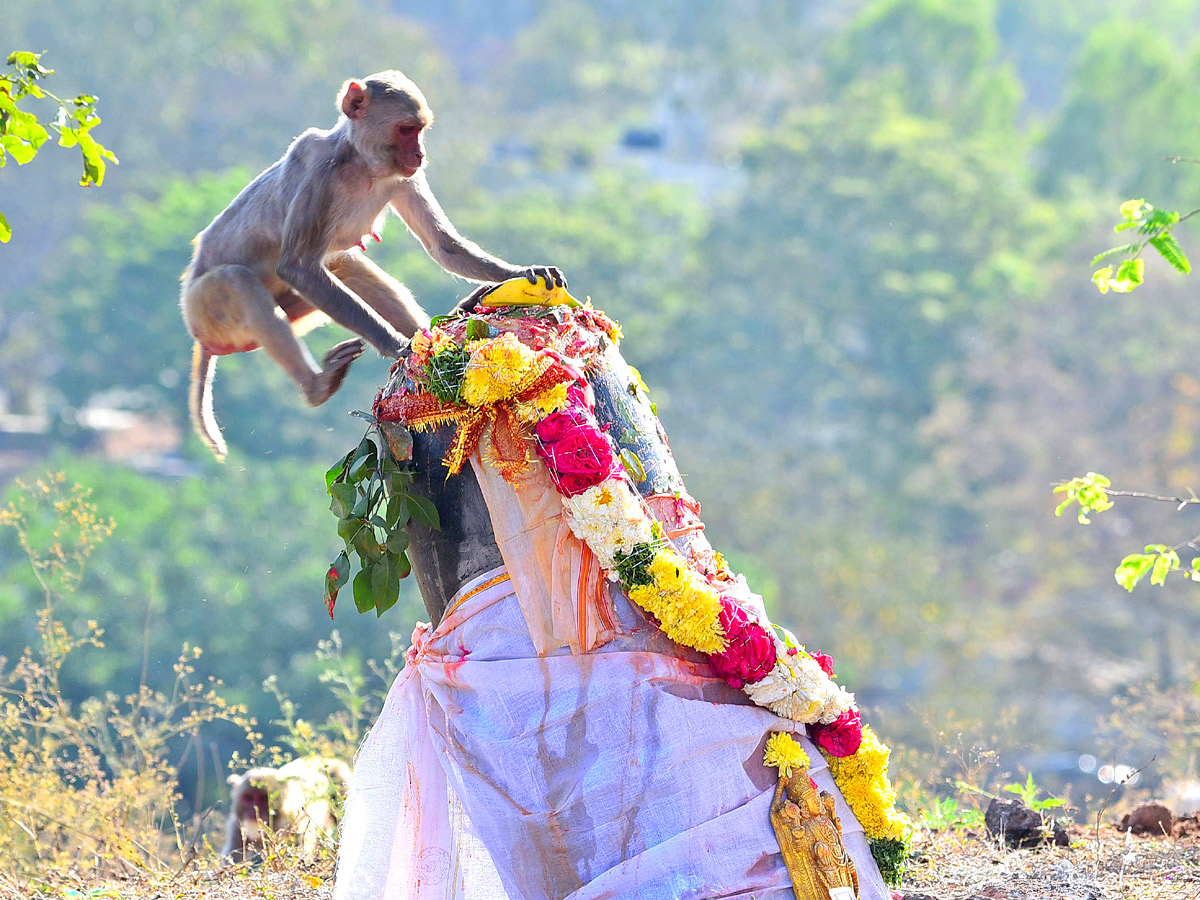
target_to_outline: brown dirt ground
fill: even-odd
[[[922,835],[914,843],[915,858],[905,881],[904,897],[909,900],[1121,900],[1132,897],[1141,900],[1200,900],[1200,823],[1194,817],[1177,823],[1173,837],[1140,837],[1125,833],[1115,826],[1070,827],[1071,846],[1021,850],[1008,850],[973,832],[945,832]]]
[[[971,831],[924,832],[914,842],[914,858],[901,895],[907,900],[1163,900],[1200,900],[1200,820],[1188,819],[1176,826],[1174,837],[1139,837],[1125,834],[1116,827],[1070,827],[1071,846],[1010,851]],[[58,900],[329,900],[332,896],[332,860],[311,863],[271,864],[262,868],[209,868],[197,863],[168,878],[133,872],[126,878],[84,883],[66,873],[41,892],[0,877],[0,900],[47,898]]]

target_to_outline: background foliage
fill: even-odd
[[[194,3],[9,0],[4,13],[6,44],[46,52],[64,94],[99,93],[103,141],[122,157],[100,193],[75,190],[70,153],[0,172],[13,239],[0,256],[0,388],[9,414],[49,413],[57,449],[48,463],[96,489],[92,501],[117,523],[69,608],[106,629],[106,651],[82,650],[62,680],[76,698],[137,688],[143,660],[167,678],[183,640],[206,647],[197,671],[220,676],[263,723],[279,713],[259,684],[271,674],[314,721],[329,703],[314,648],[333,628],[320,601],[323,572],[337,549],[321,474],[362,432],[345,409],[368,407],[388,364],[364,355],[334,402],[310,411],[275,367],[252,355],[221,361],[216,403],[234,453],[218,468],[191,438],[171,476],[143,474],[78,454],[77,410],[98,398],[185,424],[188,345],[174,298],[193,235],[302,128],[334,122],[333,97],[343,78],[397,65],[421,83],[439,115],[430,139],[431,180],[464,233],[514,262],[561,265],[573,287],[624,323],[626,356],[643,371],[715,544],[749,575],[776,617],[831,654],[882,732],[914,751],[928,751],[959,731],[993,739],[1005,765],[1032,768],[1051,788],[1073,779],[1075,800],[1101,788],[1074,764],[1080,753],[1140,765],[1158,749],[1157,776],[1183,773],[1192,761],[1162,736],[1178,726],[1166,714],[1116,738],[1103,724],[1114,702],[1150,685],[1179,690],[1200,636],[1200,606],[1190,584],[1126,593],[1109,574],[1135,537],[1160,531],[1156,511],[1120,503],[1086,530],[1053,516],[1052,482],[1087,470],[1172,495],[1199,484],[1195,288],[1156,258],[1140,291],[1100,297],[1085,275],[1120,200],[1147,195],[1165,209],[1191,209],[1200,195],[1200,167],[1166,163],[1164,156],[1200,154],[1196,0],[918,0],[698,2],[682,7],[615,0],[457,0],[431,11],[373,0],[202,0]],[[10,536],[0,535],[0,653],[12,658],[36,638],[36,589]],[[439,313],[465,293],[393,222],[373,255]],[[382,622],[337,610],[349,664],[390,653],[385,626],[406,635],[421,606],[410,581]],[[341,337],[329,327],[311,337],[317,351]],[[1183,225],[1175,235],[1192,256],[1194,239]]]

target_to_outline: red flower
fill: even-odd
[[[539,443],[551,444],[558,441],[574,430],[588,425],[588,417],[585,410],[576,406],[570,406],[564,410],[550,414],[536,424],[535,430]]]
[[[618,476],[622,470],[608,439],[598,428],[594,419],[581,407],[573,406],[565,410],[546,417],[535,426],[537,452],[546,463],[560,492],[568,496],[574,496],[611,477]]]
[[[831,656],[820,651],[809,652],[809,654],[818,664],[828,677],[834,678],[833,664],[833,660]]]
[[[589,384],[585,382],[576,381],[568,387],[567,395],[572,405],[582,407],[589,412],[594,412],[595,406],[593,393]]]
[[[722,595],[719,621],[727,639],[727,646],[725,650],[710,657],[714,672],[736,688],[740,688],[746,683],[755,683],[767,675],[775,664],[777,659],[774,641],[770,633],[755,621],[730,597]]]
[[[817,724],[810,726],[813,739],[820,747],[834,757],[849,757],[858,751],[862,738],[862,727],[861,716],[857,710],[848,709],[839,718],[829,725]]]

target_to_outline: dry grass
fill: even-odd
[[[180,820],[177,769],[168,754],[181,741],[198,753],[200,726],[221,719],[244,727],[256,761],[279,763],[283,750],[263,747],[243,711],[224,702],[214,682],[197,681],[191,664],[198,652],[186,647],[175,669],[175,682],[157,691],[144,684],[134,696],[95,698],[75,706],[63,699],[58,678],[66,661],[80,646],[100,646],[101,630],[94,622],[72,633],[54,616],[57,600],[78,588],[87,558],[113,527],[89,504],[86,491],[56,475],[29,484],[15,502],[0,510],[0,526],[15,529],[46,597],[38,619],[38,642],[13,663],[0,662],[0,900],[38,898],[61,900],[253,900],[321,900],[332,896],[333,846],[322,846],[317,861],[303,861],[287,841],[269,842],[262,866],[223,866],[213,849],[221,826],[198,812],[190,823]],[[963,827],[919,831],[904,895],[942,900],[1200,900],[1200,819],[1178,825],[1175,838],[1138,838],[1111,827],[1071,827],[1072,846],[1010,851]],[[271,681],[267,686],[279,702],[289,755],[317,754],[347,758],[378,711],[383,692],[367,692],[365,679],[345,663],[336,636],[317,653],[341,710],[324,723],[310,725]],[[948,757],[952,769],[931,780],[959,784],[973,803],[990,793],[965,786],[985,784],[996,754],[964,747],[961,736]],[[954,799],[922,794],[915,785],[908,806],[926,810],[925,823],[978,822],[980,814]],[[384,691],[397,672],[404,648],[397,643],[389,660],[371,668]],[[1045,802],[1032,781],[996,788],[1028,796],[1027,802]],[[1194,729],[1195,709],[1188,705],[1182,717]]]
[[[1004,849],[972,831],[924,832],[914,843],[915,858],[902,895],[908,900],[1144,900],[1200,900],[1200,822],[1192,820],[1196,828],[1187,836],[1175,838],[1135,837],[1109,825],[1099,829],[1071,826],[1072,846],[1021,850]],[[46,881],[39,891],[0,880],[0,898],[68,898],[72,900],[263,900],[326,900],[332,896],[332,857],[327,848],[324,857],[308,864],[281,846],[260,868],[220,866],[214,857],[192,863],[173,875],[133,873],[120,877],[83,879],[66,873]]]
[[[18,884],[0,875],[0,900],[30,900],[36,898],[69,900],[193,900],[326,900],[332,897],[333,860],[329,858],[307,863],[293,856],[280,856],[259,868],[221,866],[215,858],[210,858],[207,865],[191,865],[173,875],[163,876],[144,872],[105,878],[81,878],[65,872],[36,886]]]
[[[905,884],[905,896],[914,899],[923,895],[941,900],[1104,900],[1135,898],[1142,900],[1200,900],[1200,836],[1195,829],[1183,837],[1139,837],[1124,833],[1115,826],[1090,827],[1070,826],[1071,846],[1020,850],[1002,848],[975,833],[964,831],[927,832],[914,843],[915,860]]]

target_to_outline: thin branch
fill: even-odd
[[[1177,505],[1177,510],[1181,510],[1190,505],[1200,505],[1200,498],[1193,495],[1187,498],[1159,495],[1138,491],[1106,490],[1105,493],[1110,496],[1119,496],[1152,500],[1152,501],[1173,503]]]

